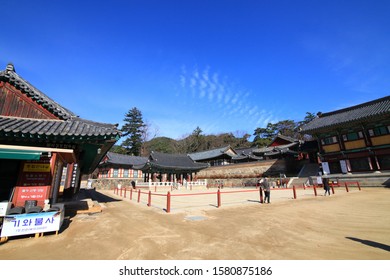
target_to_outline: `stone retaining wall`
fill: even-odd
[[[100,178],[98,179],[94,179],[92,183],[92,188],[101,189],[112,190],[118,186],[118,184],[121,184],[122,187],[131,187],[131,181],[133,181],[133,179],[129,178],[128,179],[124,178]]]
[[[209,167],[209,168],[202,170],[197,174],[197,178],[202,179],[208,179],[208,186],[222,186],[227,187],[248,185],[246,186],[252,186],[256,185],[258,178],[262,176],[266,173],[270,176],[278,177],[280,173],[285,173],[286,167],[286,161],[282,159],[277,159],[273,160],[259,161],[255,162],[235,164],[220,166]]]
[[[200,171],[197,175],[197,179],[207,179],[209,187],[217,186],[223,183],[224,187],[250,185],[254,186],[256,183],[259,177],[266,173],[271,176],[278,177],[280,173],[285,173],[286,163],[284,159],[278,160],[270,160],[247,163],[234,164],[222,166],[211,167]],[[92,187],[98,189],[114,189],[118,184],[129,187],[133,179],[117,178],[101,178],[99,179],[93,180]]]

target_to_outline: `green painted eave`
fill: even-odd
[[[0,158],[2,159],[6,159],[25,160],[39,160],[41,156],[42,152],[36,151],[23,150],[4,149],[0,148]]]

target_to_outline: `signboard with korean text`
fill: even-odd
[[[71,188],[75,188],[78,180],[79,174],[78,164],[76,162],[73,166],[72,174],[71,177],[70,186]]]
[[[48,198],[48,192],[50,188],[50,186],[19,186],[15,187],[15,192],[12,200],[16,207],[17,206],[24,206],[26,200],[35,200],[37,201],[39,206],[43,206],[44,202],[44,200]]]
[[[58,231],[61,226],[63,217],[62,212],[42,212],[40,213],[34,213],[15,215],[8,215],[4,217],[3,226],[1,232],[1,237],[6,237],[23,235],[39,233],[47,232],[51,232]]]
[[[50,172],[50,163],[41,163],[25,162],[23,168],[23,172]]]
[[[23,162],[21,176],[20,174],[18,185],[23,186],[36,186],[51,185],[50,159],[44,159],[44,160],[34,161],[27,161]]]

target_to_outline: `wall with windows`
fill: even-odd
[[[129,169],[131,168],[113,167],[107,167],[103,168],[99,168],[98,174],[98,178],[129,178],[134,179],[143,178],[143,172],[139,170]]]
[[[347,131],[335,131],[319,137],[319,141],[321,146],[321,152],[324,158],[323,161],[329,162],[330,172],[333,173],[341,173],[340,161],[345,161],[347,166],[348,172],[360,172],[382,170],[390,170],[390,125],[385,124],[372,125],[366,125],[366,129],[362,126],[357,128],[351,128]]]

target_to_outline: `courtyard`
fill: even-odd
[[[157,207],[148,207],[144,204],[114,194],[112,190],[108,191],[82,190],[83,195],[97,201],[102,207],[102,212],[91,214],[77,214],[67,210],[64,226],[58,235],[48,234],[38,238],[31,237],[11,238],[0,246],[0,259],[9,260],[240,260],[390,260],[390,254],[390,188],[372,187],[360,191],[340,192],[326,197],[321,194],[300,199],[291,199],[292,195],[287,199],[271,199],[271,204],[261,204],[255,201],[222,206],[218,208],[212,205],[206,208],[196,207],[168,213]]]

